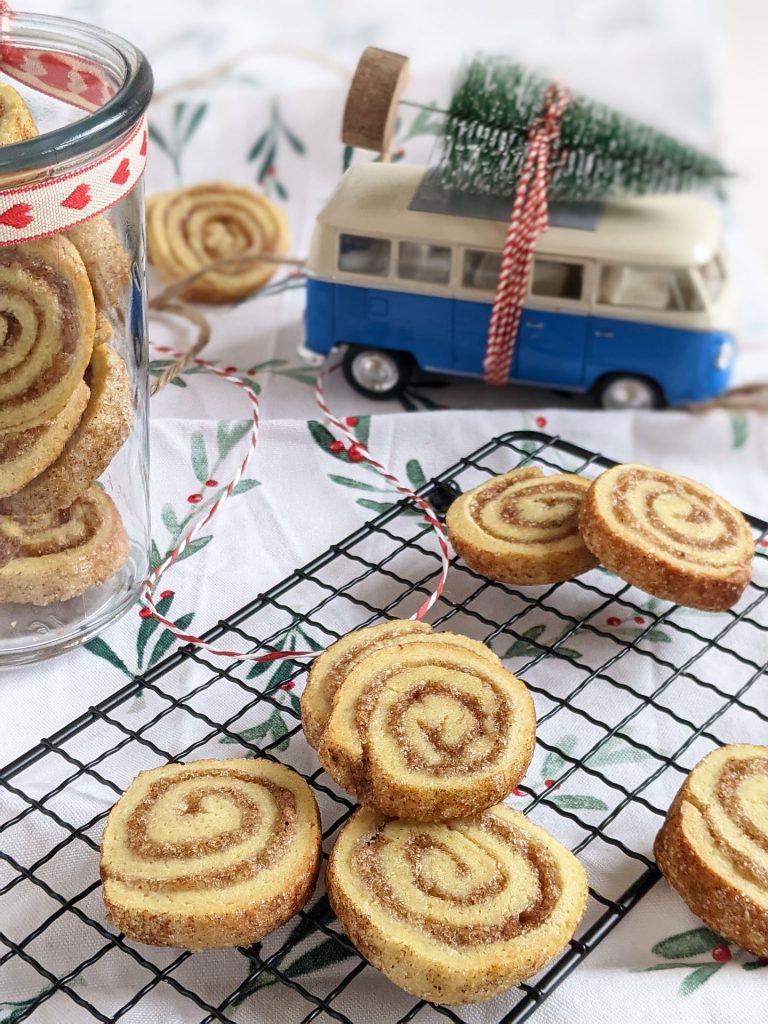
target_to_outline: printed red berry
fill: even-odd
[[[339,440],[335,440],[330,444],[329,449],[332,453],[337,454],[341,453],[344,449],[344,444]]]
[[[280,686],[280,690],[289,691],[293,690],[295,686],[295,682],[289,681]]]
[[[522,789],[518,788],[514,788],[512,792],[514,796],[518,797],[522,797],[526,795]]]
[[[225,373],[232,374],[236,372],[238,367],[234,366],[227,366],[224,371]]]
[[[359,418],[356,416],[350,416],[345,419],[345,425],[353,428],[357,426],[359,422]]]
[[[547,426],[547,419],[543,416],[538,416],[535,420],[535,425],[540,429],[541,429]]]
[[[274,176],[276,172],[275,166],[273,165],[269,165],[266,169],[265,174],[268,176]]]
[[[214,479],[210,479],[205,481],[205,486],[210,488],[218,486],[218,481]]]
[[[253,376],[256,374],[256,370],[251,369],[247,371],[246,371],[248,376]]]
[[[759,542],[759,546],[764,548],[768,548],[768,538],[764,538]]]
[[[356,463],[361,461],[364,459],[364,455],[357,446],[353,445],[349,449],[347,454],[350,461]]]
[[[644,624],[645,620],[642,616],[635,616],[634,618],[634,622],[639,625],[640,625]]]
[[[202,494],[197,493],[189,495],[187,499],[188,503],[195,504],[199,503],[202,499]]]
[[[139,610],[139,617],[143,619],[147,619],[152,617],[152,613],[150,609],[144,607]]]
[[[621,624],[621,619],[615,616],[611,616],[606,620],[608,625],[613,626],[617,626]]]
[[[551,788],[555,784],[554,780],[550,778],[551,779],[545,779],[544,782],[544,786],[548,788]]]
[[[720,963],[724,963],[730,961],[732,958],[732,953],[728,946],[722,944],[713,948],[711,955],[713,960]]]
[[[174,591],[170,590],[164,590],[160,595],[160,599],[169,599],[174,595]]]

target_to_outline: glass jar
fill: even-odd
[[[88,639],[135,603],[149,569],[148,444],[147,427],[148,384],[145,309],[144,213],[142,176],[147,144],[145,114],[152,92],[152,74],[144,56],[122,39],[97,28],[57,17],[3,14],[0,29],[0,665],[29,662],[54,655]]]

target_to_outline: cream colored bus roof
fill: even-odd
[[[678,266],[701,264],[710,259],[720,248],[720,222],[716,210],[705,200],[690,196],[668,195],[607,201],[594,231],[557,227],[547,229],[538,239],[535,249],[539,252],[586,258]],[[424,173],[424,168],[403,164],[369,163],[350,167],[318,218],[320,224],[351,233],[379,235],[407,239],[463,244],[478,248],[499,249],[503,247],[506,230],[505,222],[409,210],[408,206]]]

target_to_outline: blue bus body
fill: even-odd
[[[579,314],[523,309],[509,381],[582,392],[590,391],[597,381],[609,374],[630,374],[646,377],[657,383],[669,405],[693,403],[721,394],[728,385],[732,360],[720,358],[724,346],[734,341],[728,332],[689,330],[592,314]],[[307,282],[306,330],[305,347],[312,352],[326,356],[337,343],[410,353],[421,369],[481,377],[491,311],[490,303],[337,283],[310,277]]]

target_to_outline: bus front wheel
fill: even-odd
[[[384,400],[395,397],[401,393],[409,382],[413,367],[413,359],[408,353],[349,345],[342,361],[343,372],[349,384],[360,393],[375,400]]]
[[[649,378],[630,374],[610,374],[600,379],[592,389],[593,398],[598,407],[608,410],[627,409],[635,410],[663,408],[666,403],[662,390],[656,382]]]

